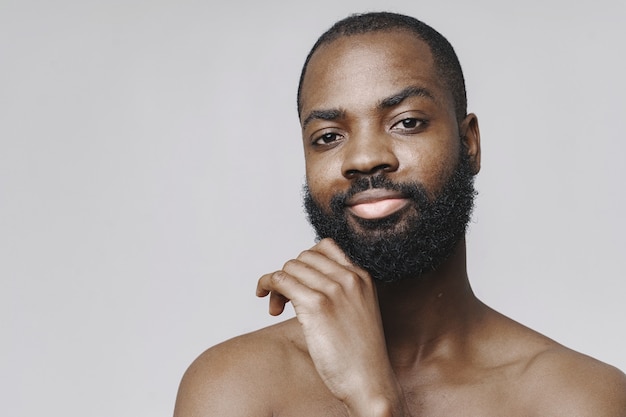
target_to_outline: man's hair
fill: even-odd
[[[373,12],[362,14],[354,14],[337,22],[323,34],[319,37],[306,58],[300,77],[297,96],[297,107],[299,116],[301,112],[301,90],[306,71],[310,60],[316,50],[321,46],[329,43],[341,37],[377,32],[387,32],[397,30],[405,30],[412,33],[428,45],[432,53],[437,73],[451,93],[454,101],[456,118],[459,123],[463,120],[467,113],[467,104],[465,84],[461,67],[454,49],[444,36],[428,25],[412,17],[388,12]]]

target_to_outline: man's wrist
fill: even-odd
[[[346,404],[350,417],[410,417],[406,403],[402,395],[401,395],[391,399],[384,396],[370,396],[359,401],[351,406]]]

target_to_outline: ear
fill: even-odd
[[[465,117],[460,126],[460,131],[461,139],[469,156],[472,173],[474,176],[480,171],[481,163],[481,157],[480,134],[478,122],[476,115],[471,113]]]

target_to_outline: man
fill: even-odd
[[[587,416],[626,417],[626,376],[616,369],[571,350],[499,314],[479,301],[472,292],[465,267],[465,230],[472,210],[473,177],[480,170],[480,137],[476,115],[467,113],[463,76],[454,51],[442,36],[416,19],[387,12],[352,16],[337,23],[316,42],[303,68],[297,96],[306,163],[305,207],[321,241],[285,264],[282,270],[260,277],[256,295],[269,296],[270,314],[280,315],[286,302],[292,302],[297,318],[231,340],[207,350],[190,366],[181,383],[174,416]]]

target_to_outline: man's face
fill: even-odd
[[[304,201],[310,218],[320,237],[332,237],[355,262],[381,280],[393,280],[419,274],[438,265],[463,235],[470,211],[473,194],[472,175],[478,171],[478,131],[475,118],[471,116],[463,122],[459,131],[451,94],[437,75],[428,46],[411,34],[401,31],[372,33],[340,38],[319,48],[310,60],[302,85],[301,114],[307,177],[307,194]],[[457,209],[463,213],[450,212],[450,208]],[[416,261],[414,252],[422,253]]]

